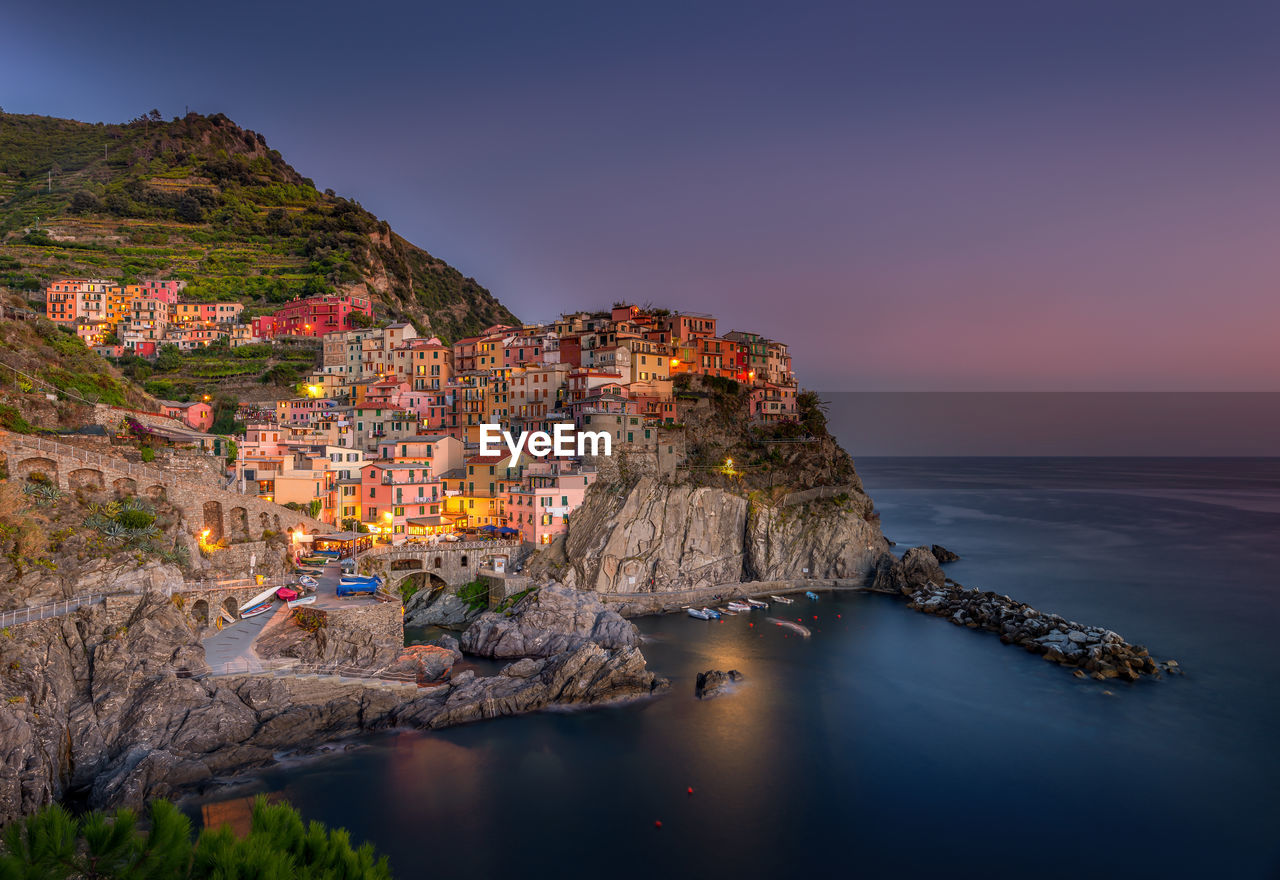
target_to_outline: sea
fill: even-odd
[[[340,826],[387,854],[397,877],[542,878],[985,877],[1280,878],[1280,459],[992,458],[863,458],[857,467],[898,550],[936,542],[960,554],[947,573],[966,586],[995,590],[1082,623],[1107,626],[1163,660],[1176,658],[1185,675],[1135,683],[1088,681],[990,635],[908,610],[896,597],[845,592],[710,623],[676,615],[639,619],[650,667],[673,682],[666,695],[619,707],[546,712],[430,733],[400,732],[371,737],[318,759],[272,767],[243,788],[212,796],[195,807],[207,821],[244,820],[253,791],[287,799],[307,817]],[[745,679],[714,700],[695,698],[694,676],[706,669],[740,670]],[[764,620],[767,614],[799,620],[813,631],[807,640]]]

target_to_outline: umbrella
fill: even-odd
[[[513,528],[503,526],[505,527],[498,528],[498,532],[502,534],[518,534],[518,530]]]
[[[490,532],[494,532],[499,531],[497,527],[491,524],[479,527],[479,531]]]

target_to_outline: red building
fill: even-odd
[[[360,313],[370,318],[374,317],[370,298],[345,295],[317,295],[288,303],[272,315],[255,318],[253,322],[253,336],[264,339],[286,335],[320,337],[329,333],[358,329],[352,319],[353,314]]]

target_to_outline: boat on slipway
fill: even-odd
[[[239,610],[240,617],[250,616],[260,613],[270,607],[274,600],[279,587],[272,586],[266,589],[243,604]]]

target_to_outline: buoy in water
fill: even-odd
[[[655,820],[654,825],[654,827],[658,829],[662,828],[662,822],[659,820]]]
[[[691,796],[694,792],[693,786],[692,788],[691,786],[687,788],[687,794]]]

